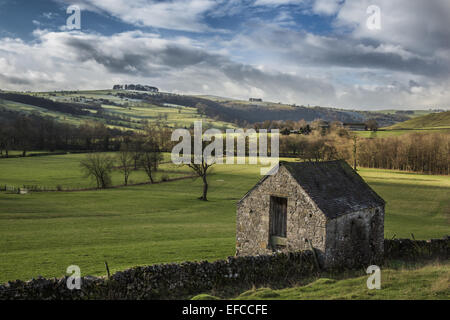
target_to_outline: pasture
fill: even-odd
[[[195,260],[214,260],[234,255],[236,202],[260,179],[259,166],[245,165],[215,165],[209,179],[210,188],[207,202],[197,200],[201,193],[201,180],[188,179],[151,185],[131,186],[113,189],[72,192],[40,192],[23,195],[0,192],[0,282],[16,279],[28,279],[41,275],[47,277],[59,277],[64,275],[67,267],[73,264],[80,266],[83,275],[105,275],[104,261],[107,261],[112,272],[138,265]],[[450,234],[450,179],[445,176],[434,176],[387,170],[360,169],[359,173],[387,202],[385,228],[385,237],[410,238],[412,232],[416,239],[426,239]],[[61,155],[30,158],[0,159],[0,184],[27,184],[83,186],[88,182],[79,171],[78,162],[83,155]],[[167,164],[167,170],[185,175],[189,170]],[[112,179],[120,182],[120,176],[115,173]],[[140,179],[137,173],[130,180]]]
[[[57,186],[66,189],[75,189],[94,188],[96,185],[94,181],[84,177],[80,167],[80,162],[85,156],[85,154],[79,154],[56,155],[19,158],[7,158],[1,159],[0,168],[0,187],[5,185],[17,187],[26,186],[38,186],[44,189],[58,189]],[[170,163],[170,154],[164,154],[164,158],[159,171],[155,173],[155,180],[158,181],[164,176],[168,178],[174,178],[189,175],[187,168],[181,168]],[[130,174],[129,184],[149,182],[149,178],[143,170],[136,170]],[[112,172],[112,185],[117,186],[123,184],[123,174],[117,169]],[[111,152],[110,157],[114,157],[117,155]],[[17,152],[12,152],[9,154],[14,154]]]

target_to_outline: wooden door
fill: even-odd
[[[269,219],[270,229],[270,236],[282,237],[286,237],[287,223],[287,198],[271,196],[270,201],[270,215]]]

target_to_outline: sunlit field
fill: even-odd
[[[214,260],[234,255],[236,202],[261,178],[258,165],[215,165],[209,178],[210,187],[207,202],[199,201],[202,183],[199,179],[187,179],[176,181],[108,189],[72,192],[38,192],[22,195],[0,192],[0,282],[16,279],[29,279],[36,276],[57,277],[64,275],[67,266],[74,264],[79,265],[83,275],[105,275],[104,261],[107,261],[112,272],[138,265],[191,260]],[[426,239],[450,234],[450,178],[443,176],[425,175],[388,170],[360,169],[359,173],[387,202],[385,228],[385,237],[410,238],[412,232],[416,239]],[[44,156],[31,158],[0,159],[0,184],[29,184],[81,186],[92,185],[91,181],[83,177],[78,164],[83,155]],[[178,171],[180,175],[190,174],[188,168],[165,164],[161,166],[171,174]],[[132,173],[130,179],[137,182],[145,179],[143,173]],[[121,175],[116,171],[112,179],[121,184]]]

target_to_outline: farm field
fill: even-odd
[[[196,108],[174,105],[168,105],[163,107],[154,105],[140,100],[122,99],[114,95],[118,91],[110,90],[79,91],[75,93],[34,93],[35,96],[61,102],[74,102],[70,99],[91,99],[101,101],[98,99],[104,99],[119,105],[114,105],[102,104],[103,111],[106,116],[112,116],[119,117],[113,120],[109,120],[104,116],[97,117],[95,110],[90,110],[91,115],[84,115],[80,116],[58,112],[35,106],[6,100],[0,100],[0,107],[13,111],[18,111],[25,114],[29,114],[36,113],[42,116],[51,117],[60,122],[76,125],[80,125],[85,122],[90,121],[98,121],[102,122],[110,128],[114,128],[124,130],[138,130],[142,128],[142,122],[145,121],[152,123],[159,122],[169,127],[176,128],[181,128],[188,127],[196,120],[202,120],[205,126],[220,128],[232,128],[235,126],[229,123],[212,119],[204,116],[198,113]]]
[[[0,192],[0,282],[16,279],[28,279],[41,275],[45,277],[58,277],[64,275],[67,266],[74,264],[79,265],[83,275],[105,275],[104,261],[107,261],[112,272],[138,265],[195,260],[217,260],[234,254],[236,202],[260,179],[259,166],[243,165],[215,165],[209,179],[210,188],[207,202],[196,200],[201,192],[201,180],[188,179],[152,185],[131,186],[115,189],[74,192],[41,192],[22,195]],[[416,239],[426,239],[450,234],[450,178],[443,176],[424,175],[397,171],[362,168],[358,172],[387,202],[385,228],[385,237],[390,238],[395,234],[397,238],[410,238],[412,232]],[[45,156],[33,158],[0,159],[0,184],[9,183],[21,184],[76,185],[86,183],[77,166],[81,155]],[[188,174],[187,168],[173,168],[171,164],[170,170]]]
[[[0,159],[0,187],[5,185],[13,187],[32,186],[38,186],[44,189],[57,189],[57,186],[67,189],[73,189],[92,188],[96,186],[95,182],[85,177],[81,171],[80,162],[87,154],[78,153],[76,154],[58,155],[18,158],[8,158]],[[172,178],[189,175],[190,173],[184,168],[177,167],[170,163],[170,154],[164,154],[164,159],[159,172],[155,173],[155,178],[157,181],[161,179],[163,175]],[[148,177],[143,170],[132,171],[128,184],[148,182]],[[114,170],[112,176],[112,185],[115,186],[123,184],[123,174],[118,170]],[[116,153],[109,153],[111,157],[115,157]]]

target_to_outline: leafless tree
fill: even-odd
[[[140,159],[142,155],[142,147],[144,143],[144,139],[143,135],[139,134],[136,134],[131,141],[130,150],[131,151],[134,165],[134,170],[137,170]]]
[[[368,130],[369,129],[371,131],[377,131],[379,126],[378,125],[377,121],[373,119],[370,119],[365,123]]]
[[[204,141],[203,143],[202,148],[202,154],[196,156],[192,153],[191,159],[191,163],[186,165],[193,170],[196,175],[202,179],[203,185],[203,189],[202,196],[198,199],[205,201],[207,201],[208,184],[207,177],[210,172],[211,172],[210,168],[215,164],[213,163],[209,163],[208,159],[204,157],[203,152],[206,146]],[[197,159],[197,161],[193,160]],[[194,150],[194,148],[191,149]],[[197,162],[199,163],[194,163]]]
[[[143,145],[143,151],[140,157],[140,164],[143,168],[148,176],[151,183],[154,183],[153,174],[158,168],[159,164],[162,160],[162,155],[156,142],[151,140]]]
[[[133,169],[134,161],[133,155],[129,148],[127,144],[123,143],[119,152],[117,156],[117,159],[119,164],[119,168],[123,174],[124,176],[124,184],[128,186],[128,180],[132,170]]]
[[[88,153],[85,159],[81,160],[80,165],[86,177],[90,177],[96,180],[97,188],[106,188],[111,185],[111,174],[114,164],[113,158],[103,153]]]
[[[203,191],[202,196],[198,199],[205,201],[207,201],[208,183],[207,181],[208,169],[210,169],[212,165],[207,164],[207,163],[203,157],[202,158],[202,163],[200,164],[196,164],[192,163],[187,165],[194,171],[196,175],[202,179],[203,183]]]

